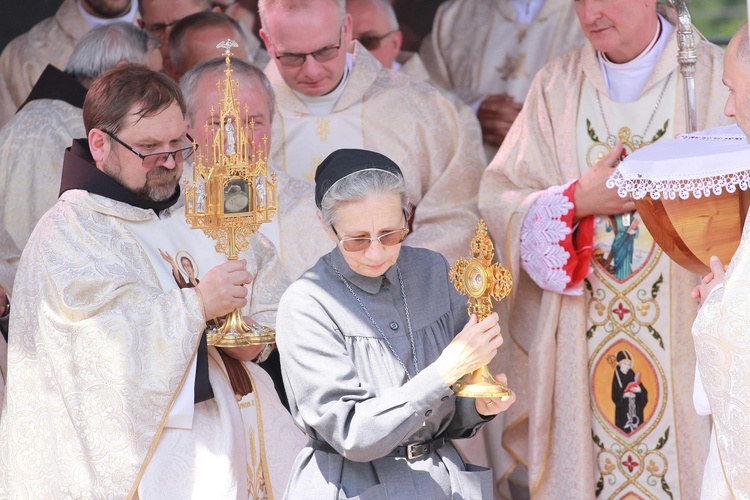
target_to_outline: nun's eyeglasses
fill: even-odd
[[[387,232],[376,237],[341,238],[332,224],[331,228],[341,244],[345,251],[356,252],[366,250],[371,245],[374,240],[378,240],[382,246],[391,246],[399,244],[403,242],[409,232],[408,226],[403,228]]]

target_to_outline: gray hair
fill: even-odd
[[[160,48],[160,42],[155,38],[144,31],[129,23],[121,22],[115,22],[95,28],[83,35],[76,44],[70,59],[65,68],[65,72],[76,78],[81,82],[92,81],[122,61],[139,64],[147,64],[149,50]]]
[[[199,99],[198,90],[200,81],[204,78],[212,78],[216,80],[223,78],[226,66],[224,57],[216,57],[199,63],[184,74],[180,81],[180,86],[188,107],[188,120],[192,128],[196,126],[193,122],[193,111]],[[247,80],[257,87],[265,88],[268,98],[270,115],[269,120],[273,120],[275,108],[275,94],[269,80],[262,70],[247,62],[239,59],[231,59],[231,67],[233,74],[233,78]]]
[[[295,10],[312,7],[310,0],[258,0],[258,11],[262,26],[264,30],[268,31],[266,20],[267,12],[277,7],[282,7],[288,10]],[[334,3],[338,9],[342,23],[346,16],[346,0],[323,0]]]
[[[351,202],[364,200],[372,196],[389,195],[398,195],[401,200],[401,208],[406,213],[407,221],[410,216],[411,208],[408,202],[405,182],[403,178],[393,173],[379,169],[365,169],[353,173],[339,180],[327,191],[323,197],[320,210],[324,224],[329,226],[335,223],[337,219],[337,210],[340,205]]]

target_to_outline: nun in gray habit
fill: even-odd
[[[279,305],[277,319],[277,342],[292,416],[310,437],[309,443],[297,456],[284,497],[292,499],[441,499],[470,499],[493,498],[491,470],[466,464],[450,440],[472,437],[479,427],[512,404],[515,395],[492,399],[455,398],[450,386],[463,375],[491,361],[502,342],[496,313],[480,322],[468,317],[466,302],[449,283],[447,260],[431,250],[401,246],[407,235],[410,211],[400,167],[381,154],[360,150],[338,150],[320,164],[315,175],[318,217],[337,248],[322,258],[286,291]]]

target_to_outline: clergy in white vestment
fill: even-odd
[[[696,414],[692,402],[695,356],[690,330],[695,311],[685,305],[685,295],[698,278],[671,262],[654,241],[631,202],[604,186],[617,158],[644,145],[686,131],[684,87],[677,60],[676,20],[671,10],[658,11],[655,0],[599,2],[595,0],[577,0],[574,4],[587,41],[584,47],[551,61],[536,76],[521,114],[482,178],[478,204],[499,250],[499,259],[511,268],[514,278],[513,296],[501,304],[507,319],[508,351],[498,358],[518,394],[518,402],[505,417],[503,430],[496,423],[485,432],[503,446],[487,450],[498,480],[519,464],[527,467],[530,493],[537,498],[556,498],[560,491],[577,498],[620,498],[624,496],[692,498],[700,491],[702,473],[708,450],[709,420]],[[720,105],[728,95],[721,81],[722,51],[696,32],[697,68],[696,72],[697,126],[702,129],[727,123]]]
[[[575,26],[574,2],[569,0],[452,0],[441,5],[435,17],[432,31],[422,42],[420,54],[429,73],[437,84],[454,92],[475,110],[482,126],[486,154],[489,159],[493,157],[519,111],[534,77],[541,67],[552,59],[582,45],[584,41],[583,35]]]
[[[0,127],[8,122],[26,99],[32,88],[48,64],[61,68],[65,67],[78,40],[91,29],[109,23],[120,21],[134,23],[137,15],[138,7],[138,0],[64,0],[54,15],[41,21],[29,30],[10,41],[0,55]]]
[[[0,339],[0,401],[3,399],[5,390],[5,382],[7,371],[7,341],[9,317],[10,308],[9,295],[12,289],[16,270],[20,256],[20,252],[10,236],[0,224],[0,333],[3,335]]]
[[[206,147],[220,126],[215,112],[218,107],[220,95],[216,82],[225,79],[226,64],[225,57],[216,57],[199,63],[188,71],[179,82],[185,98],[187,109],[188,131],[200,147]],[[267,149],[272,143],[271,130],[275,101],[273,90],[263,71],[257,67],[239,59],[231,58],[232,78],[240,84],[237,95],[246,112],[242,126],[252,127],[252,138],[256,145],[264,144]],[[278,172],[276,180],[277,212],[271,221],[262,225],[259,231],[278,248],[280,238],[280,227],[291,230],[306,219],[309,224],[316,224],[313,188],[304,182],[291,178],[283,172]],[[281,400],[286,404],[287,398],[284,389],[278,353],[274,351],[267,360],[261,363],[273,379]],[[192,169],[186,168],[183,177],[193,181]],[[279,224],[280,219],[291,219],[291,223]]]
[[[352,17],[352,36],[373,56],[378,60],[383,67],[396,71],[413,79],[431,84],[442,91],[443,95],[457,107],[460,115],[469,115],[462,109],[465,105],[456,94],[437,85],[431,78],[418,53],[401,50],[403,36],[400,30],[394,9],[389,0],[346,0],[347,13]]]
[[[37,221],[57,202],[65,148],[69,147],[74,138],[85,136],[82,109],[87,87],[101,74],[122,61],[145,64],[157,71],[162,70],[162,60],[156,40],[132,24],[119,22],[104,25],[89,31],[78,42],[63,73],[51,65],[45,69],[18,113],[0,129],[0,221],[11,235],[18,246],[22,250]]]
[[[260,346],[221,351],[205,344],[206,323],[240,307],[248,322],[274,326],[277,302],[287,283],[272,245],[260,235],[250,237],[248,250],[231,262],[215,250],[215,241],[187,226],[178,185],[184,159],[194,151],[186,133],[184,101],[178,87],[168,76],[139,65],[122,65],[106,73],[90,87],[83,110],[88,139],[75,139],[64,160],[60,201],[42,218],[29,239],[16,276],[10,325],[7,385],[0,430],[0,496],[14,498],[91,497],[112,498],[269,498],[282,495],[292,461],[306,439],[278,400],[267,373],[247,360],[257,356]]]
[[[746,312],[750,306],[750,290],[748,279],[750,275],[750,230],[746,220],[740,244],[725,273],[723,263],[717,258],[711,260],[711,272],[694,291],[693,297],[699,299],[700,309],[693,328],[696,350],[696,359],[706,398],[713,420],[713,430],[710,453],[705,469],[701,499],[750,498],[750,461],[746,451],[750,445],[747,430],[750,418],[745,410],[750,402],[747,344],[750,329]],[[747,23],[732,38],[725,53],[723,80],[731,92],[725,107],[725,113],[735,118],[746,139],[750,128],[750,41]]]
[[[386,69],[358,43],[352,44],[352,21],[346,13],[344,0],[314,0],[305,4],[284,0],[259,2],[262,35],[273,61],[265,69],[278,98],[273,128],[273,144],[268,162],[271,167],[312,185],[315,167],[332,151],[342,148],[368,149],[384,154],[402,167],[411,204],[416,206],[409,245],[426,247],[441,253],[451,262],[465,252],[477,222],[476,193],[484,165],[479,126],[469,109],[458,110],[435,88]],[[280,257],[291,278],[296,278],[333,247],[320,224],[296,223],[287,240],[285,228],[281,227]]]

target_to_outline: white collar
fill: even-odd
[[[543,5],[545,0],[513,0],[513,4],[516,23],[525,24],[533,22],[536,18]]]
[[[81,15],[86,22],[90,30],[111,23],[121,21],[131,24],[134,22],[138,9],[138,0],[132,0],[131,8],[129,12],[122,16],[117,18],[108,18],[108,19],[97,17],[87,12],[82,5],[82,0],[78,0],[77,3],[78,9]]]
[[[639,98],[650,76],[657,64],[675,28],[658,13],[659,22],[651,42],[638,57],[628,62],[621,64],[612,63],[602,52],[596,52],[608,91],[610,99],[616,102],[632,102]]]
[[[344,91],[353,66],[353,55],[347,52],[346,57],[346,66],[344,74],[340,83],[335,89],[327,94],[320,96],[308,96],[296,91],[292,91],[305,106],[312,115],[321,116],[331,114],[336,104]]]

